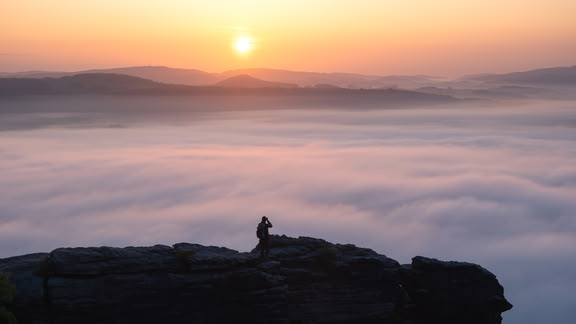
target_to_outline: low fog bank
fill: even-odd
[[[408,123],[419,122],[438,126],[449,123],[462,125],[469,122],[476,126],[480,123],[526,124],[575,126],[576,122],[570,115],[564,116],[561,111],[570,111],[575,101],[554,101],[520,100],[502,101],[480,100],[463,100],[455,102],[441,102],[427,101],[415,103],[405,102],[384,102],[372,101],[364,102],[355,98],[336,98],[312,100],[295,97],[270,96],[172,96],[71,95],[69,96],[29,96],[0,98],[0,131],[13,130],[27,130],[47,128],[121,128],[166,125],[171,126],[179,126],[202,122],[208,119],[222,120],[230,118],[235,111],[241,116],[261,115],[265,118],[276,118],[276,112],[266,116],[266,112],[282,110],[282,121],[292,121],[304,122],[314,120],[325,122],[360,124],[378,124],[383,122]],[[554,106],[555,113],[548,115],[544,114],[534,115],[529,111],[544,110]],[[374,120],[374,111],[387,111]],[[337,114],[355,112],[342,118]],[[501,115],[514,117],[500,121]]]
[[[576,102],[542,102],[530,104],[491,104],[401,109],[294,109],[220,110],[200,109],[177,113],[186,103],[137,102],[149,108],[137,115],[124,111],[139,108],[99,101],[78,101],[75,110],[57,111],[61,102],[34,103],[27,113],[11,111],[0,114],[0,232],[0,257],[50,250],[62,246],[76,246],[173,244],[182,241],[231,247],[246,252],[256,245],[255,227],[261,215],[268,215],[274,224],[273,233],[324,238],[331,241],[369,247],[407,264],[416,255],[480,263],[498,276],[515,308],[504,314],[505,324],[550,323],[571,324],[576,316],[574,309],[576,226]],[[82,111],[91,105],[109,107],[108,111]]]

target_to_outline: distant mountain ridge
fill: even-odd
[[[128,67],[105,69],[95,69],[73,72],[30,71],[26,72],[8,73],[0,73],[0,78],[57,78],[82,74],[121,74],[148,79],[158,82],[170,84],[201,85],[206,85],[214,83],[218,81],[218,74],[206,72],[194,69],[187,69],[171,68],[163,66],[138,66],[134,67]]]
[[[111,74],[131,76],[150,80],[159,83],[154,85],[148,84],[145,88],[141,82],[136,88],[142,89],[152,87],[156,91],[171,91],[190,92],[186,86],[254,89],[263,88],[276,89],[297,87],[315,89],[404,89],[428,94],[449,96],[465,99],[547,99],[576,100],[576,66],[568,67],[557,67],[502,74],[483,74],[471,75],[452,80],[422,75],[402,76],[403,75],[389,76],[368,75],[349,73],[324,73],[295,71],[261,68],[231,70],[220,73],[211,73],[193,69],[179,69],[160,66],[141,66],[109,69],[100,69],[76,72],[58,72],[36,71],[13,73],[0,73],[0,93],[6,94],[19,87],[23,92],[26,84],[37,93],[49,83],[58,88],[54,83],[62,83],[66,81],[23,81],[34,79],[70,77],[83,74]],[[125,91],[125,87],[118,83],[118,91]],[[23,80],[17,81],[4,81],[15,78]],[[76,92],[81,91],[81,87],[76,86]],[[166,85],[173,85],[169,90]],[[99,91],[107,87],[103,85]],[[212,90],[221,93],[221,90]],[[112,86],[109,91],[114,91]]]
[[[349,73],[327,73],[281,70],[277,69],[257,68],[231,70],[220,73],[211,73],[193,69],[182,69],[159,66],[139,66],[107,69],[96,69],[73,72],[34,71],[11,73],[0,73],[0,78],[43,78],[50,77],[54,78],[91,73],[103,73],[124,74],[148,79],[163,83],[202,86],[211,85],[229,78],[240,75],[246,75],[271,82],[290,83],[305,87],[312,87],[318,84],[329,84],[344,88],[363,88],[367,89],[378,88],[400,88],[413,89],[426,86],[436,85],[439,79],[434,77],[420,75],[414,76],[390,76],[368,75]]]
[[[0,73],[0,78],[44,78],[49,77],[56,78],[81,74],[104,73],[123,74],[152,80],[160,83],[200,86],[213,85],[235,76],[245,75],[271,82],[293,84],[303,87],[314,87],[318,85],[329,85],[342,88],[365,89],[389,88],[416,89],[432,87],[441,88],[487,88],[501,85],[566,86],[576,86],[576,66],[568,67],[557,67],[502,74],[484,74],[470,75],[455,79],[451,79],[422,75],[390,75],[386,76],[349,73],[326,73],[260,68],[253,68],[229,70],[221,73],[211,73],[195,69],[183,69],[160,66],[137,66],[106,69],[96,69],[73,72],[34,71],[11,73]]]
[[[226,79],[216,83],[215,86],[223,87],[242,88],[296,88],[299,86],[297,84],[277,82],[273,82],[267,81],[250,76],[250,75],[243,74],[241,75],[237,75]]]
[[[52,94],[98,93],[110,93],[133,90],[152,89],[166,88],[168,85],[142,78],[122,74],[102,73],[88,73],[56,78],[0,78],[0,95]]]
[[[468,80],[479,81],[489,83],[520,84],[543,85],[576,85],[576,66],[570,67],[560,67],[546,68],[527,71],[502,74],[483,74],[466,76],[461,79]]]
[[[120,74],[100,73],[90,73],[58,78],[0,78],[0,98],[7,97],[34,95],[92,95],[96,94],[117,95],[147,96],[168,95],[206,97],[226,99],[236,95],[235,103],[242,101],[244,105],[253,106],[252,100],[266,98],[277,101],[280,105],[285,104],[309,105],[311,103],[322,106],[372,107],[377,108],[390,104],[409,105],[416,105],[455,102],[459,99],[443,94],[433,94],[408,90],[392,89],[349,89],[334,87],[305,88],[290,84],[264,81],[247,75],[232,77],[216,84],[208,86],[196,86],[165,84],[142,78]]]
[[[0,71],[0,78],[41,78],[50,77],[54,78],[93,73],[105,73],[122,74],[144,78],[159,82],[171,84],[196,85],[211,85],[229,78],[240,75],[246,75],[271,82],[292,83],[301,86],[314,86],[318,84],[329,84],[340,87],[351,88],[386,88],[395,87],[413,89],[433,86],[457,84],[459,82],[487,82],[527,84],[576,84],[576,66],[544,68],[525,71],[501,74],[478,74],[464,76],[453,80],[444,78],[422,75],[370,75],[351,73],[326,73],[260,68],[253,68],[229,70],[221,73],[211,73],[195,69],[184,69],[161,66],[136,66],[106,69],[95,69],[72,72],[34,71],[8,73]]]

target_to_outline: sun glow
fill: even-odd
[[[252,47],[252,45],[249,38],[245,37],[241,37],[236,40],[235,48],[240,52],[245,52],[249,51]]]

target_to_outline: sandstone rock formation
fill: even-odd
[[[271,252],[269,260],[260,260],[257,252],[243,253],[220,247],[208,247],[196,244],[180,243],[173,246],[133,247],[61,248],[50,252],[0,259],[0,272],[9,275],[16,288],[12,310],[20,323],[46,324],[51,323],[165,323],[169,324],[188,323],[390,323],[401,324],[464,323],[492,324],[501,323],[500,314],[513,306],[503,297],[503,289],[494,275],[478,265],[459,262],[445,262],[416,256],[410,265],[401,265],[396,261],[369,249],[348,245],[333,244],[320,239],[300,237],[271,236]]]

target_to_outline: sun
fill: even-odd
[[[245,52],[249,51],[252,47],[252,45],[249,38],[245,37],[241,37],[236,40],[235,48],[240,52]]]

